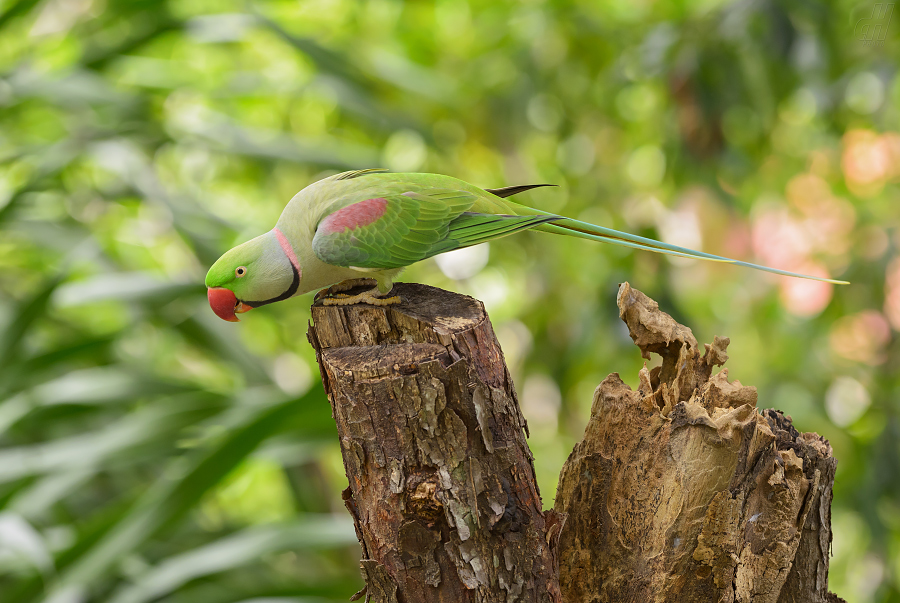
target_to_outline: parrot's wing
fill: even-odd
[[[554,187],[559,186],[552,184],[533,184],[531,185],[516,185],[493,189],[483,189],[486,191],[499,197],[504,198],[514,195],[536,188],[553,186]]]
[[[361,169],[343,172],[330,177],[333,180],[347,180],[373,173],[377,173],[388,172],[389,170],[382,168],[368,168],[366,169]]]
[[[313,252],[324,262],[338,266],[381,269],[399,268],[441,253],[491,240],[556,219],[556,216],[519,216],[476,213],[468,211],[478,199],[476,195],[465,191],[441,189],[427,189],[416,192],[409,192],[368,199],[346,206],[326,216],[319,224],[312,242]]]

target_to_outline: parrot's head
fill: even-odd
[[[207,274],[205,281],[210,305],[215,314],[226,321],[238,322],[237,314],[264,305],[289,298],[297,292],[302,274],[295,252],[285,236],[276,228],[228,251],[216,261]]]

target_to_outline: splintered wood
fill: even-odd
[[[642,368],[637,392],[612,373],[598,386],[583,440],[577,444],[562,470],[554,509],[566,517],[559,544],[560,581],[566,603],[633,601],[659,602],[698,601],[774,603],[840,601],[826,590],[830,541],[830,507],[836,462],[827,441],[813,433],[798,434],[787,417],[777,410],[756,411],[757,390],[727,380],[727,368],[713,375],[712,370],[726,362],[729,339],[717,337],[702,353],[691,331],[660,310],[658,304],[626,283],[619,288],[618,303],[620,314],[645,359],[653,352],[662,356],[662,365],[650,371]]]
[[[618,292],[619,311],[643,357],[660,354],[662,366],[640,372],[637,392],[613,373],[597,387],[586,431],[562,469],[554,510],[542,511],[524,419],[503,356],[481,301],[420,285],[396,285],[403,303],[384,307],[315,305],[309,333],[336,422],[349,486],[343,494],[362,548],[361,567],[367,587],[357,595],[372,603],[476,602],[529,603],[673,602],[812,603],[841,601],[826,589],[831,534],[830,507],[836,463],[828,442],[815,434],[796,432],[789,418],[775,410],[757,411],[757,390],[727,379],[727,338],[718,338],[701,348],[690,330],[660,310],[655,302],[625,283]]]

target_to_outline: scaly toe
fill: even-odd
[[[387,298],[372,298],[371,300],[367,300],[366,303],[378,306],[384,306],[388,305],[399,304],[402,302],[401,297],[398,295]]]
[[[352,305],[360,302],[357,296],[350,296],[338,294],[334,297],[328,297],[321,302],[325,306],[337,306]]]
[[[328,306],[336,306],[351,305],[359,303],[377,306],[383,306],[401,303],[400,295],[387,298],[381,298],[376,296],[369,292],[365,292],[360,294],[351,296],[345,295],[330,297],[323,300],[323,305]]]

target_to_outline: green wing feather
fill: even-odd
[[[353,179],[362,176],[375,173],[384,173],[390,171],[385,168],[367,168],[365,169],[361,169],[348,171],[337,174],[331,177],[331,179],[336,181]]]
[[[478,200],[477,194],[459,190],[427,189],[379,197],[387,202],[384,213],[372,223],[354,228],[346,228],[341,232],[328,232],[319,225],[312,242],[313,252],[324,262],[337,266],[383,269],[400,268],[438,254],[488,241],[558,219],[551,215],[509,215],[478,213],[469,211]],[[352,209],[353,203],[339,210]]]

